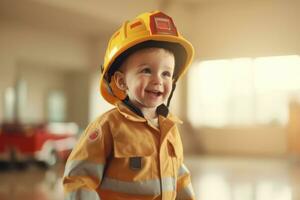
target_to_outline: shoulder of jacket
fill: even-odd
[[[94,119],[91,123],[92,124],[96,125],[96,126],[98,125],[102,125],[108,122],[112,122],[111,121],[120,119],[121,114],[120,113],[116,107],[115,107],[111,109],[102,114]]]
[[[94,120],[90,122],[84,131],[85,135],[95,131],[96,130],[108,130],[106,129],[110,127],[110,122],[114,120],[115,117],[113,116],[117,115],[118,111],[117,108],[113,108],[109,110],[95,118]]]
[[[105,124],[108,123],[110,124],[119,123],[119,121],[123,119],[124,115],[123,117],[117,107],[115,107],[111,109],[102,114],[92,121],[90,124],[93,124],[95,126],[100,126]]]

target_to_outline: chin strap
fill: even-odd
[[[128,96],[123,100],[121,101],[131,110],[135,113],[142,117],[144,117],[144,116],[140,109],[137,107],[130,101]]]
[[[159,115],[163,115],[161,116],[167,117],[168,113],[169,113],[169,109],[168,108],[170,104],[170,102],[176,87],[176,80],[175,80],[172,85],[172,89],[167,101],[167,105],[163,104],[161,104],[161,105],[157,107],[156,112]]]

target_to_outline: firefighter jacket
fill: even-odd
[[[124,103],[119,102],[115,108],[102,115],[89,125],[82,135],[67,161],[63,181],[65,195],[65,199],[80,200],[90,200],[94,199],[111,200],[194,200],[195,198],[190,179],[190,173],[183,163],[183,149],[179,133],[176,124],[179,120],[174,116],[170,114],[166,117],[158,115],[159,129],[152,125],[144,118],[131,111]]]

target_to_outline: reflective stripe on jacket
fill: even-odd
[[[81,136],[76,146],[70,156],[65,167],[63,182],[66,200],[100,199],[105,200],[123,200],[127,199],[146,200],[162,199],[163,200],[195,200],[194,193],[191,185],[190,174],[188,170],[183,163],[183,152],[181,140],[177,127],[175,123],[180,121],[176,117],[169,114],[167,118],[159,116],[159,130],[146,121],[146,119],[137,115],[120,102],[115,109],[113,109],[104,114],[89,125]]]

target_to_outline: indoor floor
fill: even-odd
[[[296,159],[290,160],[279,158],[257,158],[253,157],[249,158],[233,157],[221,157],[204,156],[200,157],[192,157],[186,158],[186,164],[189,168],[192,174],[192,180],[196,195],[198,200],[300,200],[300,162]],[[48,170],[42,169],[35,166],[31,166],[25,169],[18,169],[14,168],[6,169],[1,169],[0,174],[0,200],[63,200],[63,192],[61,184],[61,176],[63,172],[63,166],[57,166]]]

